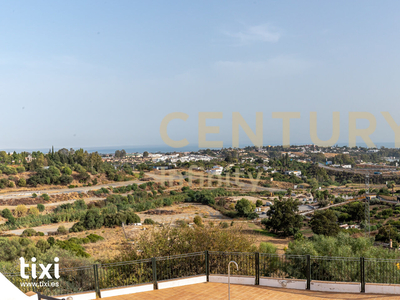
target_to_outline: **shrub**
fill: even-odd
[[[26,180],[24,178],[20,178],[18,181],[18,186],[21,187],[25,187],[26,185]]]
[[[256,207],[260,207],[264,204],[263,203],[262,201],[258,199],[256,202]]]
[[[32,198],[36,198],[37,196],[36,192],[35,194],[34,192],[32,195]]]
[[[154,225],[155,223],[152,219],[148,218],[146,218],[143,223],[143,224],[148,225]]]
[[[63,173],[67,175],[71,175],[72,174],[72,170],[68,167],[66,167],[63,169]]]
[[[22,217],[26,215],[28,210],[26,206],[24,205],[18,205],[15,210],[14,213],[15,216],[18,217]]]
[[[65,226],[62,225],[58,227],[57,232],[58,234],[63,235],[68,233],[68,231],[65,227]]]
[[[196,224],[197,226],[201,226],[203,225],[202,218],[199,216],[195,216],[193,221],[195,225]]]
[[[51,245],[49,246],[53,246],[55,244],[56,240],[55,241],[54,237],[49,237],[47,240],[47,242]]]
[[[25,172],[25,168],[22,166],[20,166],[16,168],[18,173],[22,173]]]
[[[225,229],[229,227],[228,223],[226,222],[221,222],[220,224],[221,228]]]
[[[46,201],[50,200],[50,199],[49,195],[45,193],[46,194],[42,194],[42,198]]]
[[[88,240],[92,243],[96,243],[98,241],[103,240],[105,239],[101,236],[94,234],[89,234],[87,237]]]
[[[8,218],[13,217],[11,211],[7,208],[2,211],[2,216],[7,219],[10,219]]]
[[[35,207],[31,207],[28,212],[29,216],[30,215],[36,216],[39,215],[39,209]]]
[[[84,200],[76,200],[74,203],[74,205],[75,209],[80,210],[86,210],[87,208],[87,206]]]
[[[77,222],[79,223],[76,223],[71,227],[69,231],[72,232],[81,232],[86,230],[86,229],[82,222]]]
[[[37,232],[33,229],[31,228],[27,228],[29,229],[25,229],[22,233],[21,236],[24,237],[25,237],[28,236],[26,237],[36,236]]]
[[[275,254],[277,250],[277,247],[271,243],[265,242],[261,242],[259,247],[259,251],[260,253]]]
[[[42,204],[37,204],[37,210],[38,208],[39,212],[43,212],[45,210],[45,206]]]

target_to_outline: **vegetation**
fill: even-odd
[[[272,205],[267,213],[268,218],[263,218],[262,223],[266,229],[279,234],[283,236],[292,236],[298,232],[302,228],[303,222],[303,217],[297,213],[298,211],[299,201],[291,198],[280,201],[277,201]]]
[[[311,219],[310,224],[311,230],[312,228],[313,233],[321,235],[321,234],[327,236],[336,236],[339,232],[340,228],[337,222],[337,217],[333,210],[323,210],[321,211],[316,211]]]

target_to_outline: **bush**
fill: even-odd
[[[26,215],[28,210],[26,206],[24,205],[18,205],[15,210],[14,213],[15,216],[18,217],[22,217]]]
[[[28,228],[29,229],[25,229],[22,233],[21,236],[23,237],[27,237],[36,236],[37,234],[37,233],[34,229]]]
[[[199,216],[195,216],[193,221],[195,225],[196,224],[197,226],[201,226],[203,225],[202,218]]]
[[[26,180],[24,178],[20,178],[18,181],[18,186],[21,187],[25,187],[26,185]]]
[[[46,201],[50,200],[50,199],[49,195],[45,193],[46,194],[42,194],[42,198]]]
[[[261,207],[263,204],[264,203],[260,200],[257,200],[256,203],[256,207]]]
[[[154,225],[155,223],[152,219],[148,218],[146,218],[143,223],[143,224],[148,225]]]
[[[226,222],[221,222],[220,225],[222,229],[225,229],[229,227],[228,223]]]
[[[29,216],[30,215],[36,216],[39,215],[39,209],[35,207],[31,207],[28,212]]]
[[[74,205],[75,209],[80,210],[86,210],[87,208],[87,206],[84,200],[76,200],[74,203]]]
[[[34,192],[32,195],[32,198],[36,198],[37,196],[36,192],[35,194]]]
[[[72,232],[81,232],[86,230],[86,229],[82,222],[77,222],[79,223],[76,223],[71,227],[69,231]]]
[[[7,208],[2,211],[2,216],[7,219],[10,219],[8,218],[13,217],[11,211]]]
[[[271,243],[265,242],[261,242],[259,247],[259,251],[260,253],[275,254],[277,250],[277,247]]]
[[[63,173],[66,175],[71,175],[72,174],[72,170],[68,167],[66,167],[63,169]]]
[[[37,204],[37,210],[38,208],[39,212],[43,212],[45,210],[45,206],[42,204]]]
[[[64,227],[66,226],[60,225],[62,226],[59,226],[57,230],[57,234],[63,235],[68,233],[68,230]]]
[[[94,234],[89,234],[87,237],[88,240],[92,243],[96,243],[98,241],[103,240],[105,239],[101,236]]]
[[[22,173],[25,172],[25,168],[22,166],[20,166],[16,168],[18,173]]]
[[[55,241],[54,237],[49,237],[47,240],[47,242],[51,245],[49,246],[53,246],[55,244],[56,240]]]

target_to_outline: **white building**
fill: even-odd
[[[283,174],[288,175],[293,175],[291,174],[298,176],[299,178],[302,174],[301,171],[297,170],[293,170],[289,171],[285,171],[285,173]]]
[[[206,172],[213,175],[221,175],[223,170],[223,167],[218,165],[214,166],[213,167],[213,168],[207,171]]]

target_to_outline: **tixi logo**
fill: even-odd
[[[43,279],[45,275],[48,279],[53,279],[49,272],[52,265],[53,264],[49,264],[46,266],[42,265],[44,264],[39,264],[40,267],[42,271],[40,277],[39,275],[39,279]],[[29,268],[29,264],[25,263],[25,259],[22,257],[20,257],[20,274],[23,279],[29,279],[29,275],[26,275],[25,272],[26,268]],[[54,267],[54,275],[57,280],[60,277],[59,272],[59,263],[58,265],[59,259],[60,258],[56,257],[54,259],[55,262]],[[31,266],[32,276],[32,278],[36,279],[37,275],[36,270],[37,272],[36,264],[34,264],[35,261],[36,263],[36,259],[34,256],[31,260],[33,263]]]

